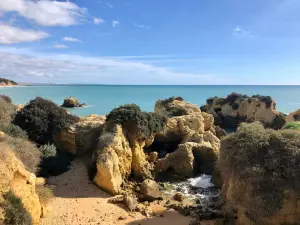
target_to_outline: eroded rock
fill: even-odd
[[[161,198],[161,192],[160,192],[158,184],[154,181],[149,179],[145,179],[141,184],[141,186],[140,191],[143,196],[143,199],[147,201],[152,201],[157,200]]]

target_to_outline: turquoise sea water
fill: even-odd
[[[153,111],[156,100],[174,96],[182,96],[185,100],[200,106],[204,104],[207,98],[215,96],[225,96],[233,92],[250,95],[257,94],[273,96],[277,103],[277,109],[282,112],[287,113],[294,111],[300,107],[300,86],[129,86],[107,85],[56,85],[54,86],[30,86],[8,87],[0,87],[0,94],[4,94],[10,96],[15,104],[24,104],[37,96],[43,97],[52,100],[58,104],[62,104],[65,97],[74,96],[82,103],[88,104],[88,108],[81,108],[73,109],[72,113],[77,115],[84,116],[94,114],[104,115],[114,108],[122,104],[135,103],[141,107],[144,111]]]

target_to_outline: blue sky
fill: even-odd
[[[37,82],[70,83],[129,84],[300,84],[300,0],[157,0],[76,0],[66,1],[0,0],[0,77],[10,78],[18,81]]]

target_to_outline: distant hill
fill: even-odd
[[[0,86],[12,86],[17,85],[19,84],[14,81],[7,79],[3,78],[0,78]]]

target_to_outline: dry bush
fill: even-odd
[[[8,144],[14,152],[18,159],[20,159],[24,165],[27,170],[32,173],[36,173],[38,172],[38,168],[41,161],[41,153],[39,149],[32,143],[26,139],[10,137],[11,136],[7,136],[1,141],[7,142]]]
[[[11,122],[14,116],[16,111],[16,107],[11,103],[7,102],[7,101],[0,97],[0,124],[7,124]]]
[[[10,190],[9,192],[5,194],[4,199],[5,197],[4,214],[4,224],[7,225],[32,225],[32,219],[29,213],[25,209],[23,204],[19,198],[14,195]]]

